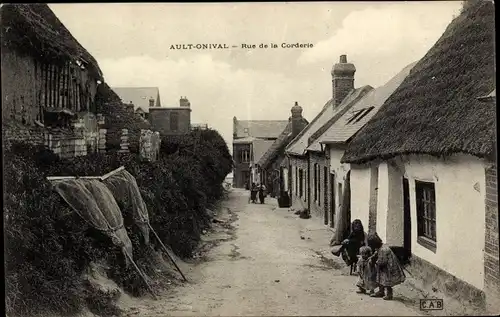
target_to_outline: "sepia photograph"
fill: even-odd
[[[70,3],[0,3],[5,317],[297,316],[494,316],[500,314],[500,251],[497,172],[495,9],[493,0],[410,1]]]

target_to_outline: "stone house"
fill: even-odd
[[[308,148],[320,135],[361,98],[373,88],[369,86],[354,89],[354,82],[355,66],[351,63],[347,63],[347,55],[341,55],[339,62],[332,67],[332,97],[324,106],[320,112],[285,148],[290,174],[289,178],[290,182],[289,194],[295,207],[306,206],[308,210],[324,219],[325,224],[328,224],[328,215],[332,205],[331,196],[331,182],[329,160],[323,150],[308,150]]]
[[[429,51],[413,68],[411,73],[387,100],[380,110],[351,141],[341,161],[351,165],[352,196],[357,198],[352,200],[353,210],[357,200],[365,206],[359,208],[360,217],[371,220],[371,226],[387,244],[404,247],[411,255],[410,270],[413,276],[430,287],[437,289],[461,300],[484,304],[495,314],[499,313],[499,290],[500,286],[496,146],[496,98],[492,92],[495,88],[494,19],[494,4],[488,1],[466,1],[461,14],[451,22],[442,36]],[[376,199],[367,199],[376,191]],[[477,99],[489,95],[484,102]]]
[[[270,120],[238,120],[235,116],[233,119],[233,159],[234,163],[233,172],[233,187],[238,188],[248,188],[252,182],[256,182],[257,178],[257,174],[255,164],[260,158],[262,154],[277,138],[289,122],[288,121]]]
[[[98,131],[102,118],[97,115],[98,105],[95,99],[98,86],[103,82],[102,73],[96,61],[86,49],[82,47],[46,4],[5,4],[1,6],[2,34],[1,64],[2,68],[2,120],[5,140],[27,141],[47,147],[62,157],[86,155],[88,150],[96,151],[99,137]]]
[[[287,201],[289,201],[289,185],[288,160],[285,160],[285,147],[308,125],[308,121],[301,115],[303,110],[296,101],[295,104],[291,109],[292,116],[290,117],[287,125],[281,133],[257,163],[258,169],[260,173],[260,183],[265,185],[271,197],[277,197]]]
[[[365,226],[368,226],[369,222],[365,214],[365,206],[370,198],[362,196],[357,192],[355,198],[348,206],[344,205],[346,200],[351,200],[345,196],[352,191],[350,187],[357,179],[350,179],[350,169],[349,164],[344,164],[340,162],[346,148],[353,137],[380,109],[385,101],[389,97],[408,75],[415,64],[414,62],[406,67],[384,85],[370,91],[360,99],[318,137],[306,150],[317,157],[321,153],[326,153],[329,158],[330,184],[330,195],[331,202],[330,207],[324,215],[325,224],[329,223],[331,227],[335,228],[335,239],[339,244],[343,239],[343,235],[349,228],[350,222],[355,219],[360,219]]]
[[[161,136],[165,136],[182,135],[190,133],[191,129],[191,105],[187,97],[181,97],[179,101],[179,107],[149,107],[149,115],[148,119],[153,129],[161,134]]]
[[[120,98],[125,105],[133,105],[133,111],[144,119],[148,119],[149,113],[149,109],[155,107],[161,107],[161,103],[159,91],[159,87],[114,87],[113,90]]]

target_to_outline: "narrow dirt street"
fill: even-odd
[[[415,315],[420,314],[403,297],[399,297],[396,289],[394,301],[386,301],[355,293],[356,276],[349,276],[344,264],[330,254],[328,243],[331,232],[316,219],[303,220],[286,209],[278,209],[274,199],[269,199],[265,205],[248,204],[247,191],[233,190],[228,200],[223,205],[225,210],[217,218],[225,221],[232,221],[232,228],[224,224],[215,224],[219,228],[203,237],[206,242],[214,241],[218,244],[209,251],[199,263],[179,263],[190,281],[170,290],[157,301],[150,299],[128,299],[126,316],[140,316],[247,315]]]

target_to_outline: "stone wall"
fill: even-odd
[[[485,268],[485,284],[486,302],[488,309],[495,313],[500,312],[500,278],[499,255],[499,226],[497,178],[497,170],[496,165],[486,169],[486,202],[485,225],[484,270]]]

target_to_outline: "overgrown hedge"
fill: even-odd
[[[182,257],[190,257],[200,238],[200,232],[211,223],[205,208],[211,208],[223,195],[222,181],[232,168],[232,161],[226,143],[215,130],[193,132],[188,135],[163,140],[160,160],[151,163],[141,162],[136,154],[96,154],[70,159],[58,159],[52,152],[24,144],[14,144],[4,152],[5,187],[4,191],[6,287],[7,312],[11,315],[18,315],[32,311],[53,310],[68,314],[76,312],[85,304],[95,299],[86,289],[81,276],[90,261],[106,260],[112,267],[110,273],[116,282],[130,292],[138,294],[144,291],[144,286],[134,270],[123,268],[123,260],[118,249],[114,247],[106,236],[90,227],[54,192],[45,177],[51,175],[102,175],[122,165],[136,178],[149,212],[151,224],[165,244],[169,245],[176,254]],[[143,242],[138,230],[131,219],[131,211],[123,209],[126,227],[134,246],[134,258],[150,277],[154,272],[150,258],[152,250],[142,246]],[[155,239],[151,237],[151,242],[155,244]]]

